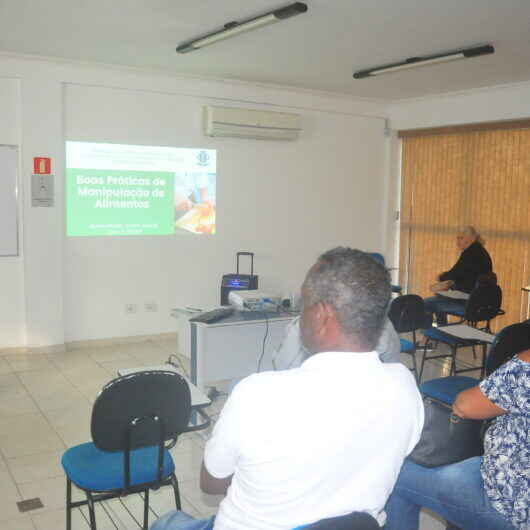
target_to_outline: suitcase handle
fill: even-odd
[[[254,253],[250,252],[237,252],[236,257],[236,264],[237,274],[239,274],[239,260],[240,256],[250,256],[251,258],[251,274],[249,275],[253,276],[253,263]]]

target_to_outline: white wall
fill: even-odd
[[[0,346],[16,346],[25,342],[25,322],[23,258],[23,249],[21,244],[18,257],[0,257],[1,296],[0,301]],[[19,133],[20,115],[19,111],[20,95],[20,87],[18,79],[0,78],[0,144],[19,145]],[[22,227],[22,199],[19,195],[19,226]]]
[[[18,99],[21,114],[10,117],[11,125],[0,129],[14,130],[15,143],[20,144],[23,191],[24,254],[11,271],[2,262],[0,271],[9,273],[5,280],[19,286],[8,291],[10,300],[0,300],[0,316],[13,302],[22,313],[10,327],[1,326],[0,346],[43,346],[77,340],[158,333],[175,330],[175,322],[168,316],[169,308],[180,304],[207,305],[217,303],[221,273],[234,271],[236,250],[250,250],[256,252],[256,268],[263,289],[284,292],[297,289],[307,268],[321,250],[340,244],[381,251],[386,238],[386,141],[383,134],[384,110],[379,104],[330,95],[263,86],[175,77],[135,70],[0,56],[0,76],[13,78],[0,92],[0,111]],[[218,233],[214,236],[165,236],[118,238],[64,238],[63,177],[65,139],[140,144],[202,147],[218,149]],[[201,105],[209,103],[293,111],[302,114],[304,130],[300,139],[292,143],[206,138],[200,130]],[[32,156],[51,156],[57,178],[56,208],[31,208],[28,192]],[[141,309],[146,301],[156,301],[160,311],[148,314]],[[124,304],[137,302],[141,312],[125,316]]]
[[[530,117],[530,83],[495,87],[425,98],[397,102],[389,107],[389,115],[392,129],[398,130],[492,121],[525,118]]]

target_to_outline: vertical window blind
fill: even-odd
[[[464,225],[473,225],[484,238],[486,248],[492,257],[493,267],[503,292],[502,308],[506,311],[506,315],[498,317],[492,322],[492,328],[497,331],[507,325],[527,318],[527,295],[520,289],[530,283],[530,129],[489,129],[483,130],[460,130],[430,134],[427,130],[420,135],[402,135],[402,169],[400,245],[400,281],[409,293],[431,296],[428,288],[441,272],[448,270],[457,260],[459,253],[456,246],[456,232]]]

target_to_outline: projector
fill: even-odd
[[[281,297],[267,294],[267,293],[255,290],[240,290],[236,291],[231,291],[228,296],[229,304],[240,310],[259,311],[277,309],[281,302]]]

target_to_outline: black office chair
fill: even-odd
[[[191,401],[188,383],[177,373],[164,371],[143,371],[117,378],[105,385],[93,406],[91,424],[92,441],[70,448],[63,454],[62,463],[67,479],[66,506],[66,529],[71,530],[71,509],[88,504],[91,530],[96,530],[94,503],[100,501],[139,492],[144,492],[144,514],[143,529],[148,530],[149,490],[168,484],[173,485],[176,508],[181,509],[180,497],[174,464],[169,449],[176,441],[179,435],[187,430],[190,414]],[[87,500],[72,502],[72,483],[85,492]]]
[[[446,312],[446,314],[460,317],[462,322],[466,321],[470,325],[474,327],[478,327],[479,322],[485,322],[485,326],[478,329],[491,333],[490,323],[492,319],[505,313],[501,310],[502,300],[502,289],[495,283],[478,283],[471,293],[466,305],[461,308],[455,308]]]
[[[412,342],[406,339],[400,338],[401,353],[405,353],[411,355],[413,366],[411,370],[414,374],[415,378],[418,380],[416,357],[417,342],[416,335],[417,331],[426,327],[426,319],[424,299],[417,295],[410,294],[396,297],[392,301],[389,310],[388,315],[397,333],[407,333],[412,332]]]
[[[486,361],[486,376],[488,376],[510,359],[515,355],[524,351],[530,348],[530,319],[523,322],[507,326],[498,333],[492,345]]]
[[[294,530],[376,530],[381,530],[377,521],[369,514],[362,512],[352,512],[352,513],[342,516],[325,519],[306,526],[298,527]]]
[[[419,377],[420,382],[423,372],[425,361],[440,358],[451,357],[451,366],[450,375],[455,375],[459,373],[477,370],[481,370],[481,377],[485,372],[485,367],[486,349],[483,345],[482,352],[482,362],[480,366],[476,367],[460,369],[456,370],[456,357],[458,348],[465,347],[471,347],[475,355],[474,347],[481,344],[479,341],[467,340],[449,336],[438,329],[433,327],[423,330],[422,333],[426,338],[422,359]],[[479,322],[487,322],[486,327],[481,329],[489,332],[490,328],[489,325],[490,321],[498,315],[502,301],[502,291],[498,285],[484,284],[480,284],[471,292],[464,308],[461,313],[457,310],[450,314],[458,314],[461,318],[462,323],[463,321],[476,328]],[[436,345],[440,342],[448,345],[452,351],[448,354],[443,354],[427,355],[427,347],[432,341]]]

